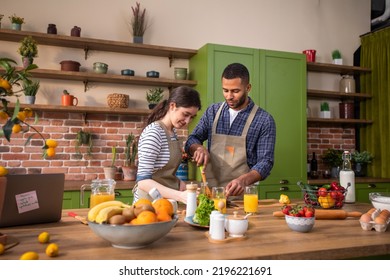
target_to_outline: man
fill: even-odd
[[[274,160],[274,150],[276,135],[276,127],[273,117],[264,110],[258,107],[248,95],[251,89],[248,69],[240,63],[233,63],[226,67],[222,75],[222,86],[225,102],[210,105],[186,142],[185,151],[190,154],[198,166],[202,165],[209,186],[225,186],[227,196],[238,196],[244,193],[245,187],[265,179],[270,174]],[[208,140],[208,150],[203,146],[203,142]]]

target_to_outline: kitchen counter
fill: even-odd
[[[348,218],[344,220],[317,220],[312,231],[308,233],[300,233],[291,231],[286,224],[284,218],[275,218],[272,212],[280,210],[280,206],[266,203],[260,206],[258,215],[249,218],[249,226],[246,239],[217,244],[209,242],[205,235],[206,229],[195,227],[183,221],[183,215],[181,215],[177,224],[165,237],[144,248],[131,250],[115,248],[105,241],[95,235],[88,227],[72,217],[68,217],[67,213],[73,211],[80,215],[87,215],[87,209],[64,210],[62,220],[57,223],[1,228],[0,232],[17,239],[20,243],[0,256],[0,260],[5,259],[18,259],[25,251],[35,251],[39,253],[40,259],[50,259],[44,253],[45,246],[38,243],[37,236],[44,230],[51,234],[51,241],[57,243],[60,249],[60,254],[56,259],[72,260],[77,259],[89,260],[98,259],[154,259],[166,259],[170,260],[181,259],[187,260],[196,259],[290,259],[343,259],[373,257],[384,257],[390,260],[390,229],[383,233],[362,230],[358,218]],[[345,205],[342,210],[364,212],[371,208],[370,204],[357,203]],[[242,206],[234,210],[242,212]],[[230,214],[234,208],[228,208]]]

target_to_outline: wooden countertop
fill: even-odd
[[[285,259],[345,259],[363,257],[381,256],[386,255],[390,257],[390,229],[383,233],[362,230],[358,218],[348,218],[344,220],[317,220],[312,231],[308,233],[300,233],[291,231],[286,224],[284,218],[276,218],[271,214],[275,211],[280,210],[280,206],[260,205],[260,211],[258,215],[249,218],[249,228],[247,234],[248,239],[220,244],[210,243],[205,235],[206,230],[192,226],[183,221],[183,217],[181,214],[177,224],[165,237],[144,248],[131,250],[115,248],[105,241],[98,237],[85,225],[67,215],[71,210],[64,210],[62,221],[55,223],[5,228],[0,228],[0,232],[8,235],[19,240],[20,244],[6,251],[0,259],[17,259],[26,251],[37,251],[41,259],[49,259],[44,253],[44,246],[37,241],[37,236],[43,231],[49,232],[52,237],[52,242],[56,242],[60,248],[60,255],[56,258],[69,260],[80,259],[86,260],[101,259],[153,259],[165,259],[172,260],[181,259],[188,260],[197,259],[201,260],[210,259],[266,259],[270,260]],[[365,212],[373,206],[360,203],[344,205],[344,210]],[[86,215],[88,209],[77,209],[73,211],[80,215]],[[237,209],[242,214],[242,207]],[[232,207],[227,210],[233,212]]]

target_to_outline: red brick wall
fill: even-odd
[[[91,114],[74,113],[38,112],[39,120],[37,124],[33,124],[33,118],[26,121],[31,124],[47,139],[55,139],[58,143],[56,150],[56,155],[52,158],[42,159],[42,152],[43,140],[36,134],[25,147],[25,142],[32,133],[31,129],[25,133],[12,134],[10,144],[4,137],[0,137],[0,165],[8,167],[10,174],[43,173],[54,173],[58,172],[66,174],[66,180],[90,180],[98,178],[104,178],[103,167],[111,165],[111,146],[117,145],[118,158],[115,164],[119,167],[124,164],[124,150],[127,134],[132,133],[137,136],[141,133],[146,117],[125,115]],[[76,134],[81,128],[92,133],[93,133],[93,148],[90,156],[86,153],[87,147],[81,145],[82,158],[77,156],[75,148],[75,142]],[[178,131],[178,135],[184,139],[188,136],[188,131],[184,129]]]
[[[323,163],[321,157],[322,154],[329,148],[345,150],[354,150],[356,145],[355,136],[355,129],[352,127],[336,127],[332,126],[310,127],[308,126],[307,133],[307,137],[308,155],[310,160],[314,151],[318,162],[318,170],[322,171],[328,168]]]

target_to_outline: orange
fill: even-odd
[[[160,221],[171,221],[172,219],[172,218],[169,214],[164,211],[160,211],[162,212],[158,212],[157,215],[157,220]]]
[[[55,148],[48,148],[46,151],[46,156],[51,157],[55,156],[56,152],[55,153]]]
[[[152,205],[155,209],[157,213],[164,212],[171,216],[173,215],[173,210],[174,212],[173,206],[170,202],[170,201],[164,198],[161,198],[154,201],[153,201]]]
[[[137,216],[136,221],[137,219],[136,224],[147,224],[154,223],[158,221],[157,219],[157,215],[155,213],[146,210],[142,212]]]
[[[14,124],[12,128],[12,132],[15,133],[19,133],[21,130],[21,125],[19,124]]]
[[[148,204],[152,206],[152,202],[148,199],[144,198],[141,198],[137,200],[133,205],[135,206],[143,204]]]

